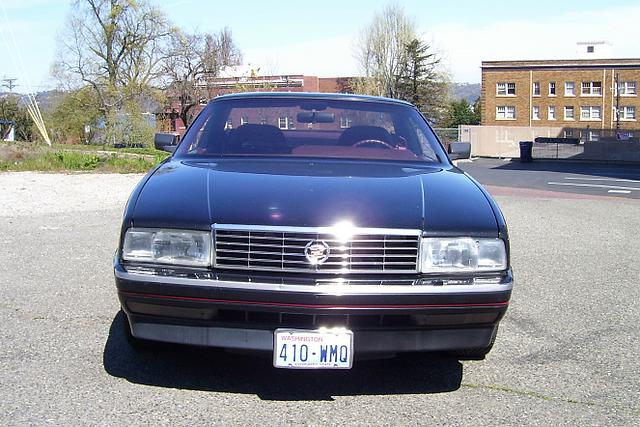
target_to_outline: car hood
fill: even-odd
[[[161,166],[146,182],[137,199],[132,217],[132,225],[138,227],[155,227],[207,229],[213,224],[241,224],[312,227],[333,225],[347,220],[358,227],[418,229],[434,234],[497,235],[498,230],[495,216],[486,196],[474,182],[458,169],[438,166],[417,167],[369,162],[278,160],[225,159],[209,163],[172,161]]]

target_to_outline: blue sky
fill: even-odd
[[[579,41],[606,40],[613,45],[613,57],[640,57],[640,49],[636,46],[640,37],[640,2],[627,0],[589,1],[550,0],[524,1],[435,1],[406,0],[397,1],[416,22],[421,36],[439,53],[447,70],[456,82],[480,82],[480,61],[503,59],[546,59],[575,57],[575,44]],[[359,70],[353,56],[353,47],[359,33],[389,1],[385,0],[327,0],[312,2],[280,0],[276,2],[248,1],[157,0],[153,1],[166,11],[174,23],[182,28],[204,32],[217,30],[227,25],[231,29],[247,63],[260,68],[262,74],[297,73],[324,76],[355,75]],[[57,33],[61,30],[71,6],[70,1],[34,0],[0,0],[0,47],[2,54],[0,77],[18,77],[23,91],[28,82],[36,90],[54,87],[55,83],[49,74],[55,54]],[[10,46],[12,33],[24,64],[24,73],[20,72],[17,58],[8,55],[5,40]]]

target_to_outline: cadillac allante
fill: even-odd
[[[177,145],[174,137],[156,139],[156,146],[172,152],[172,156],[149,172],[135,188],[125,208],[119,247],[114,260],[115,279],[129,341],[139,347],[160,342],[270,352],[275,368],[351,368],[355,356],[387,355],[402,352],[448,351],[460,358],[483,358],[492,347],[511,294],[513,283],[506,223],[495,201],[476,181],[456,167],[451,160],[469,156],[469,143],[451,143],[446,150],[420,112],[412,104],[390,99],[340,94],[253,93],[217,97],[202,110]]]

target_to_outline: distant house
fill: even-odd
[[[3,141],[15,141],[15,122],[11,120],[0,119],[0,136]]]

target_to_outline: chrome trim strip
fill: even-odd
[[[131,273],[115,268],[115,276],[120,279],[133,281],[186,286],[209,287],[225,289],[252,290],[278,292],[290,292],[309,293],[325,295],[357,295],[364,294],[369,295],[384,294],[443,294],[486,293],[507,291],[513,289],[513,279],[509,277],[501,283],[464,285],[447,285],[441,286],[419,285],[351,285],[329,284],[310,285],[280,284],[253,282],[237,282],[221,280],[184,278],[165,276],[158,276],[149,274]]]
[[[279,226],[248,225],[236,224],[216,224],[212,224],[212,229],[220,228],[221,230],[238,231],[278,232],[307,233],[334,234],[341,228],[337,227],[301,227]],[[407,236],[421,236],[422,230],[406,229],[369,228],[353,227],[354,235],[371,234]]]
[[[277,267],[259,267],[261,268],[254,267],[250,269],[243,266],[234,266],[228,265],[220,266],[216,263],[215,267],[231,270],[244,271],[252,271],[250,270],[259,271],[289,273],[299,273],[322,274],[379,274],[383,273],[390,274],[413,274],[417,273],[418,269],[402,269],[384,270],[364,269],[360,270],[356,269],[329,269],[317,270],[313,267],[305,268],[288,268],[284,269]]]

